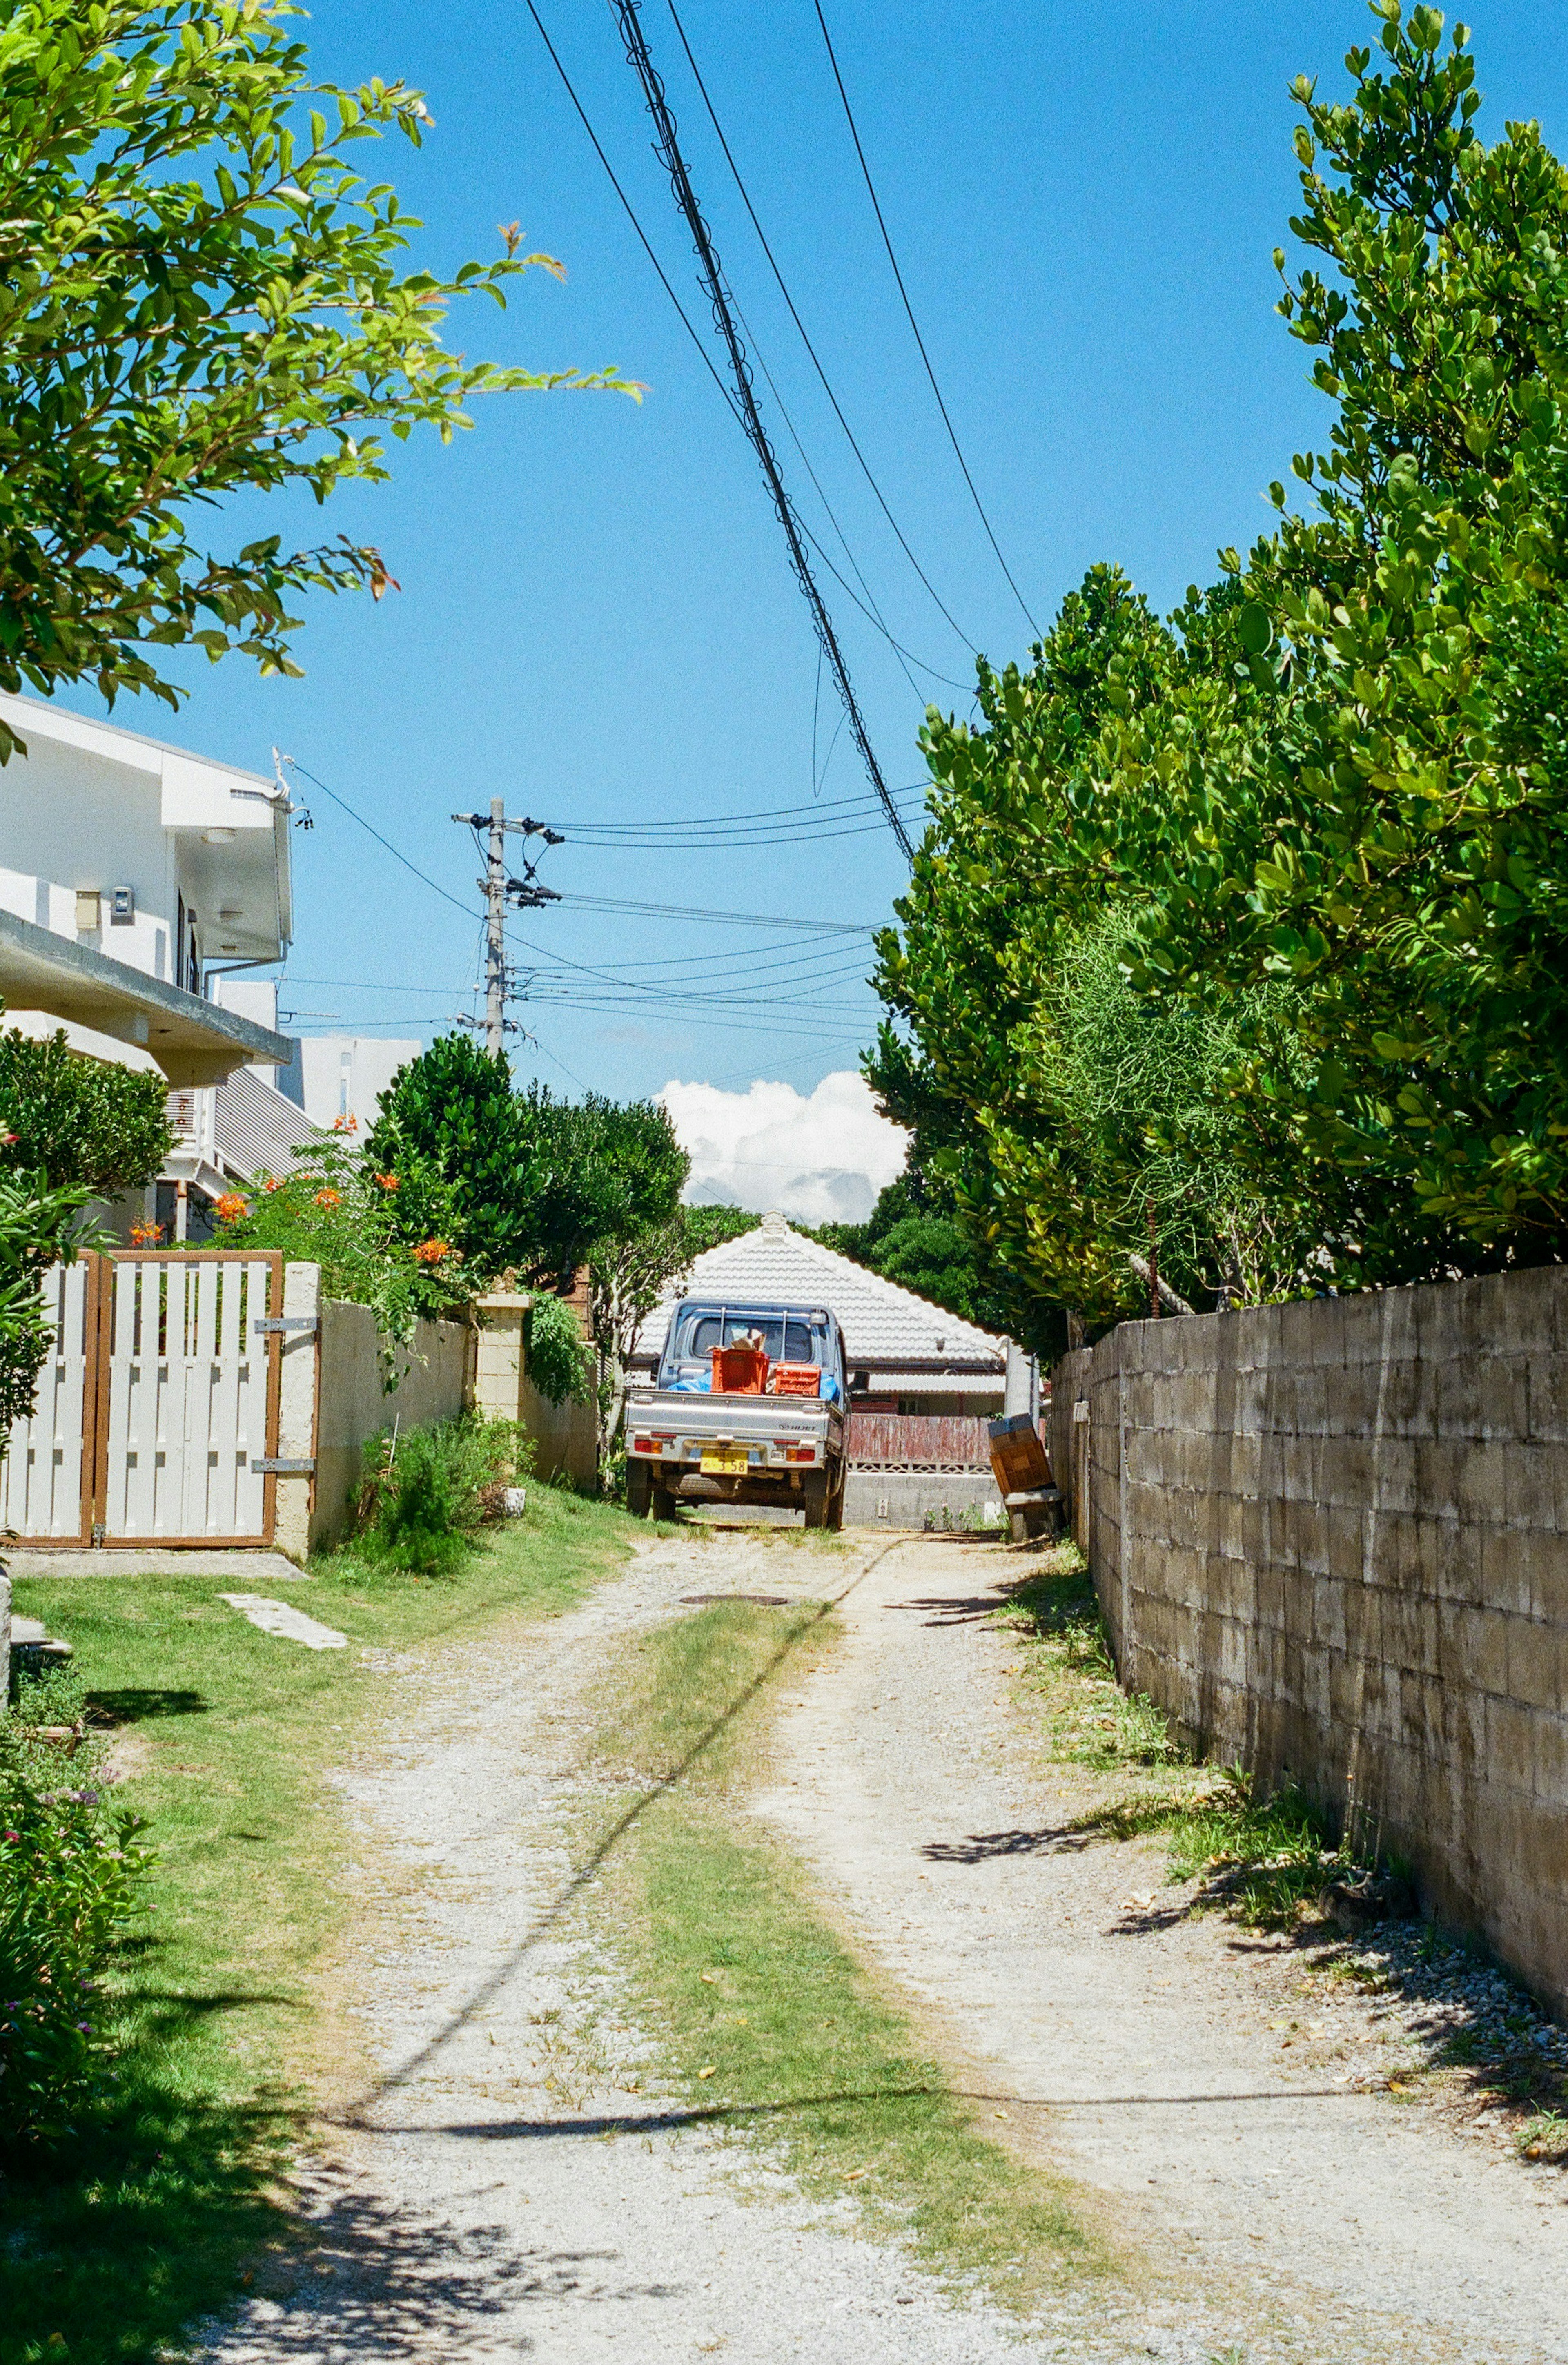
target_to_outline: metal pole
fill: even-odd
[[[494,1056],[504,1050],[506,866],[505,861],[505,800],[498,798],[491,801],[487,872],[487,953],[486,1048]]]

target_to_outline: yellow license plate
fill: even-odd
[[[745,1474],[749,1467],[749,1454],[745,1447],[711,1447],[703,1450],[700,1458],[700,1469],[706,1474]]]

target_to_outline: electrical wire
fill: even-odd
[[[679,145],[676,124],[648,47],[638,0],[612,0],[628,57],[641,86],[655,129],[655,148],[667,171],[678,209],[687,221],[715,322],[727,349],[734,393],[745,415],[745,427],[761,466],[789,550],[790,564],[808,605],[822,651],[834,678],[868,779],[882,802],[896,840],[906,860],[913,861],[914,851],[895,802],[889,794],[834,628],[803,549],[801,530],[759,412],[745,353],[734,318],[732,301],[708,226],[700,211]]]
[[[1005,560],[960,445],[912,305],[878,196],[821,2],[812,2],[860,166],[901,297],[946,432],[972,499],[999,565],[1032,631],[1038,636],[1039,629]]]
[[[803,818],[851,820],[875,807],[878,801],[869,791],[859,791],[841,797],[735,814],[644,820],[590,822],[551,815],[551,825],[578,836],[626,831],[696,833]],[[902,799],[924,796],[928,782],[904,784],[890,792]]]
[[[560,902],[570,907],[611,910],[691,920],[700,924],[814,929],[821,933],[872,936],[879,933],[881,924],[850,924],[715,911],[711,909],[676,906],[636,900],[624,900],[568,891],[561,894]]]
[[[797,308],[757,215],[722,126],[673,0],[666,2],[698,89],[736,186],[774,277],[841,428],[889,524],[915,573],[953,631],[973,656],[979,654],[975,644],[953,616],[907,541],[851,428]]]
[[[469,916],[476,916],[475,907],[453,895],[416,865],[377,830],[344,799],[293,757],[286,756],[280,758],[347,813],[413,876],[444,900]]]
[[[524,1],[554,66],[648,259],[728,409],[745,432],[745,422],[739,405],[713,361],[698,329],[688,316],[606,154],[561,58],[554,48],[533,0]],[[969,696],[971,685],[958,682],[906,648],[857,595],[807,525],[799,521],[801,532],[857,608],[899,655],[940,683]]]

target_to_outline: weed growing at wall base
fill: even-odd
[[[1261,1795],[1243,1769],[1207,1770],[1191,1763],[1162,1712],[1146,1695],[1128,1696],[1118,1685],[1099,1604],[1081,1555],[1070,1543],[1049,1554],[1042,1570],[1016,1587],[1002,1619],[1028,1649],[1022,1673],[1043,1714],[1047,1743],[1054,1759],[1101,1774],[1132,1776],[1134,1782],[1102,1799],[1080,1819],[1081,1828],[1123,1840],[1158,1830],[1170,1834],[1171,1882],[1197,1880],[1193,1909],[1219,1908],[1253,1927],[1287,1928],[1313,1911],[1334,1883],[1351,1885],[1369,1877],[1373,1867],[1348,1842],[1336,1844],[1324,1815],[1293,1785]]]

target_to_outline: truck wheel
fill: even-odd
[[[803,1477],[802,1493],[805,1529],[823,1529],[829,1524],[828,1473],[823,1471],[807,1473]]]
[[[629,1460],[626,1470],[626,1498],[628,1511],[633,1518],[642,1519],[649,1517],[654,1489],[652,1470],[646,1463]]]
[[[826,1509],[825,1526],[834,1531],[841,1530],[843,1526],[846,1484],[846,1470],[841,1466],[835,1485],[830,1495]]]

